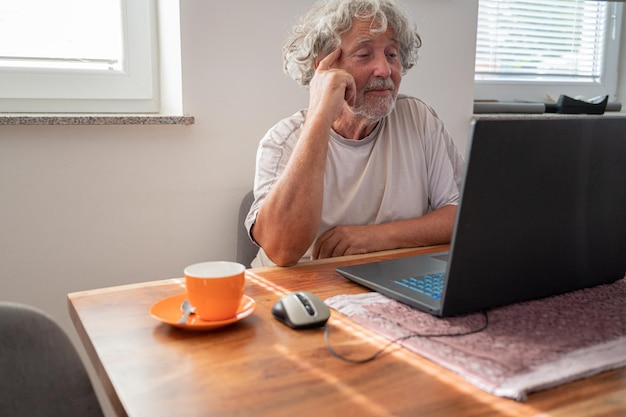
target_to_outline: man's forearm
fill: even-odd
[[[278,265],[285,266],[297,263],[315,239],[320,222],[323,202],[323,184],[330,126],[311,122],[304,126],[301,138],[297,144],[286,168],[272,189],[260,210],[252,232],[255,239],[264,250],[267,256]]]

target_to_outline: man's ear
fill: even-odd
[[[314,70],[318,70],[317,69],[321,60],[319,56],[317,56],[314,61]]]

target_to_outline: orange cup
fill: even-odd
[[[195,309],[195,313],[201,319],[207,321],[218,321],[230,319],[235,317],[243,297],[245,288],[244,265],[234,262],[216,261],[193,264],[184,269],[185,282],[187,291],[187,296],[191,304]]]

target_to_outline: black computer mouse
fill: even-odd
[[[311,292],[301,291],[286,295],[276,302],[271,311],[275,318],[292,328],[297,329],[303,329],[321,327],[325,325],[330,316],[330,308],[318,297]]]

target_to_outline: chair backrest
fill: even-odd
[[[240,205],[237,228],[237,261],[249,268],[252,261],[257,254],[259,249],[258,246],[253,243],[250,238],[244,224],[245,219],[254,200],[254,196],[252,191],[249,191],[243,198]]]
[[[74,346],[67,335],[55,321],[45,313],[27,305],[0,301],[0,416],[18,417],[22,416],[37,417],[57,416],[72,417],[102,417],[103,413],[85,368]]]

